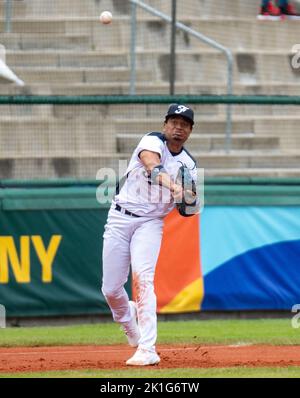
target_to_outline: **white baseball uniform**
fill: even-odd
[[[197,174],[196,162],[184,147],[180,153],[171,153],[167,146],[165,136],[161,133],[149,133],[143,137],[134,151],[125,175],[123,186],[118,190],[110,208],[104,234],[103,259],[103,280],[102,291],[111,309],[114,321],[121,323],[130,322],[130,312],[128,304],[128,296],[123,286],[127,281],[131,264],[138,309],[138,320],[141,337],[139,341],[139,347],[155,351],[155,344],[157,336],[156,307],[156,298],[154,290],[154,274],[161,243],[164,217],[173,209],[175,205],[169,189],[152,183],[138,155],[144,150],[147,150],[158,153],[161,159],[161,163],[168,174],[175,180],[180,166],[186,165],[189,169],[193,178],[196,182]]]

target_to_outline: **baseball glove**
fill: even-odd
[[[195,215],[198,211],[196,185],[194,181],[188,168],[184,164],[179,168],[175,183],[181,185],[184,192],[182,200],[180,202],[176,202],[176,206],[181,216],[187,217]]]

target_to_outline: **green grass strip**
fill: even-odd
[[[158,322],[158,344],[237,344],[241,343],[266,344],[281,344],[285,345],[300,344],[300,330],[292,328],[290,319],[260,319],[256,320],[213,320]],[[57,327],[30,327],[0,329],[0,347],[29,346],[81,345],[122,344],[126,342],[124,335],[119,326],[113,323],[98,323],[100,324]]]
[[[231,367],[229,368],[214,368],[204,369],[200,368],[196,369],[187,368],[183,369],[178,368],[174,369],[143,369],[115,370],[91,370],[69,371],[28,372],[22,372],[10,374],[8,373],[0,373],[0,378],[154,378],[174,378],[178,379],[185,378],[300,378],[300,367],[273,368],[258,368],[236,367]]]

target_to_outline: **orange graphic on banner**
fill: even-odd
[[[203,297],[203,280],[201,271],[200,256],[200,238],[199,225],[200,219],[199,215],[185,218],[179,215],[178,211],[175,208],[165,219],[162,244],[156,270],[155,279],[155,290],[157,297],[157,307],[159,313],[169,313],[199,311],[200,310]]]

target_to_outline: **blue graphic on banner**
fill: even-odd
[[[207,207],[202,215],[201,226],[201,243],[202,265],[204,280],[204,299],[202,305],[202,310],[240,310],[271,309],[276,310],[285,309],[290,310],[295,303],[300,303],[300,207]]]

